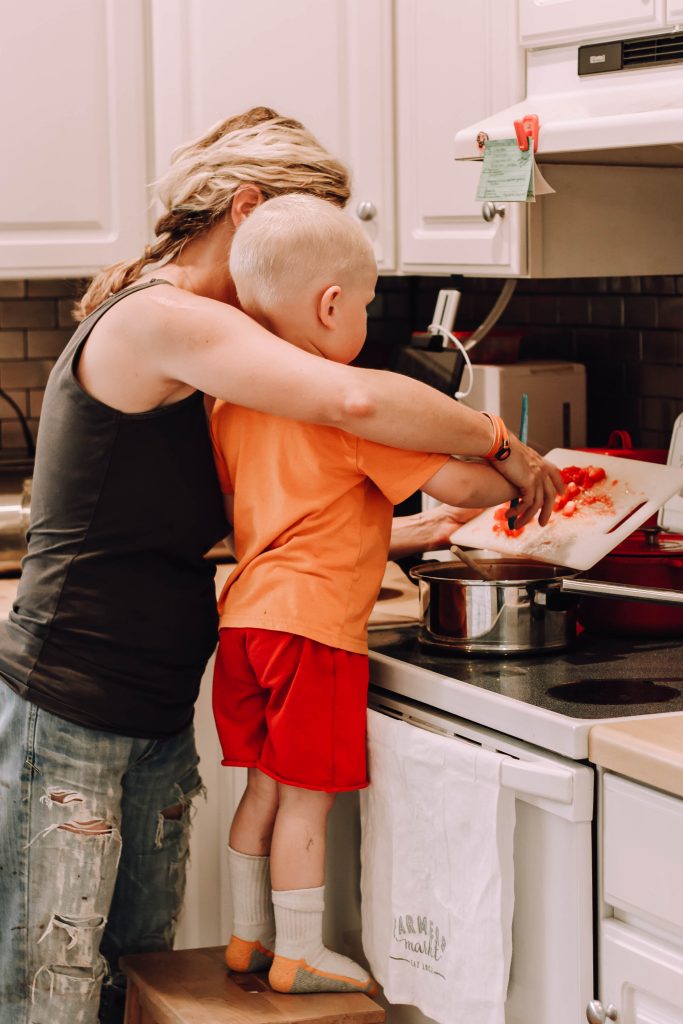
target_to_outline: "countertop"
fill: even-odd
[[[589,739],[589,760],[597,765],[677,796],[683,797],[683,717],[672,716],[659,719],[648,719],[601,724],[593,727]]]

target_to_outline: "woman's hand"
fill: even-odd
[[[442,504],[428,510],[412,515],[393,518],[389,555],[391,559],[401,558],[424,551],[438,550],[450,546],[450,535],[458,527],[479,513],[482,509],[462,508]]]
[[[494,460],[490,464],[518,489],[520,497],[516,513],[516,526],[521,527],[527,523],[538,513],[539,525],[544,526],[549,521],[555,498],[558,494],[564,493],[565,486],[559,469],[536,452],[518,440],[514,435],[510,435],[511,454],[507,460],[500,462]]]

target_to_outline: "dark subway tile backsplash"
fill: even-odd
[[[586,365],[588,408],[588,445],[605,445],[612,429],[628,429],[635,446],[668,447],[675,417],[683,411],[683,276],[520,281],[497,326],[521,332],[520,359],[560,359],[580,362]],[[395,360],[386,365],[396,367],[397,351],[413,330],[426,331],[440,288],[456,287],[462,294],[454,329],[474,330],[490,311],[502,287],[503,281],[454,277],[380,278],[376,293],[402,288],[410,311],[410,322],[384,314],[373,326],[374,343],[382,343]]]
[[[612,428],[629,430],[635,446],[667,447],[675,417],[683,411],[683,276],[658,277],[520,281],[498,325],[522,335],[519,357],[523,359],[561,359],[585,363],[587,370],[588,410],[588,445],[604,445]],[[85,281],[59,280],[0,281],[0,384],[20,406],[35,434],[47,373],[75,326],[70,313],[74,301],[83,292]],[[439,289],[455,286],[462,294],[454,329],[471,332],[488,315],[504,283],[490,279],[407,276],[380,278],[369,313],[368,340],[358,363],[368,366],[406,369],[400,353],[415,331],[425,331],[431,321]],[[12,408],[0,398],[0,449],[20,449],[24,439]]]

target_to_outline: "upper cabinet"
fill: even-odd
[[[0,164],[0,277],[85,275],[108,263],[135,257],[151,236],[148,184],[167,168],[173,149],[222,120],[256,105],[267,105],[300,120],[352,170],[350,213],[361,221],[373,241],[380,271],[495,276],[571,276],[638,273],[641,250],[658,251],[661,224],[675,221],[663,207],[662,168],[618,169],[548,167],[549,180],[558,193],[535,204],[481,204],[475,197],[481,163],[454,161],[455,133],[524,99],[526,47],[612,32],[650,30],[683,16],[683,0],[539,0],[255,0],[242,5],[213,0],[65,0],[53,5],[36,0],[0,0],[0,36],[4,43],[0,79],[6,99],[3,125],[4,159]],[[650,260],[644,273],[672,272]]]
[[[390,0],[254,0],[241,6],[218,0],[152,0],[152,18],[154,49],[153,76],[157,112],[155,138],[156,174],[167,167],[170,153],[179,144],[202,133],[213,123],[257,105],[264,105],[302,121],[331,152],[342,159],[352,170],[352,197],[349,210],[362,221],[374,243],[380,269],[392,270],[396,268],[393,157],[393,62]]]
[[[523,272],[525,236],[517,206],[487,221],[474,197],[479,168],[454,162],[452,141],[458,128],[522,97],[523,65],[517,39],[515,4],[485,0],[303,0],[259,0],[240,6],[213,0],[62,0],[58,5],[0,0],[0,26],[6,46],[0,76],[8,103],[3,127],[6,152],[13,155],[1,168],[0,276],[84,275],[116,260],[134,257],[149,238],[154,211],[148,210],[148,184],[167,168],[173,149],[218,121],[256,105],[266,105],[301,120],[329,150],[348,164],[352,175],[350,213],[360,219],[373,242],[380,270],[512,274]]]
[[[526,46],[550,45],[599,37],[653,30],[666,22],[665,0],[552,0],[519,0],[520,40]],[[669,0],[670,6],[679,1]]]
[[[143,5],[137,0],[65,0],[47,4],[39,0],[0,0],[0,37],[2,41],[0,91],[4,99],[2,126],[3,157],[0,163],[0,277],[85,275],[106,264],[136,255],[147,241],[146,183],[147,179],[147,120]]]
[[[380,270],[513,274],[523,272],[525,234],[518,226],[525,214],[511,205],[504,217],[482,218],[482,205],[474,200],[479,167],[455,163],[452,142],[457,129],[523,96],[523,52],[516,42],[515,5],[491,0],[390,0],[325,0],[255,0],[243,10],[216,0],[153,0],[154,90],[159,99],[156,126],[157,172],[164,167],[174,146],[220,119],[259,103],[301,119],[333,153],[341,157],[351,168],[353,193],[349,211],[362,219],[374,243]]]
[[[453,142],[456,131],[524,97],[523,51],[517,46],[516,4],[487,0],[396,0],[396,92],[398,217],[400,234],[399,245],[401,269],[412,272],[512,275],[522,273],[525,260],[525,210],[509,203],[503,215],[492,215],[492,203],[482,216],[482,204],[474,199],[482,164],[454,162]]]

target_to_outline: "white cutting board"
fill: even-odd
[[[545,457],[562,469],[569,466],[599,466],[605,470],[606,479],[595,484],[587,493],[593,498],[604,497],[605,501],[581,506],[570,519],[555,511],[546,527],[541,528],[535,520],[524,527],[520,536],[513,537],[499,531],[494,515],[495,508],[488,509],[456,530],[451,536],[451,542],[460,546],[487,549],[505,554],[522,555],[580,570],[588,570],[659,509],[669,498],[683,490],[683,468],[566,449],[553,449]]]

